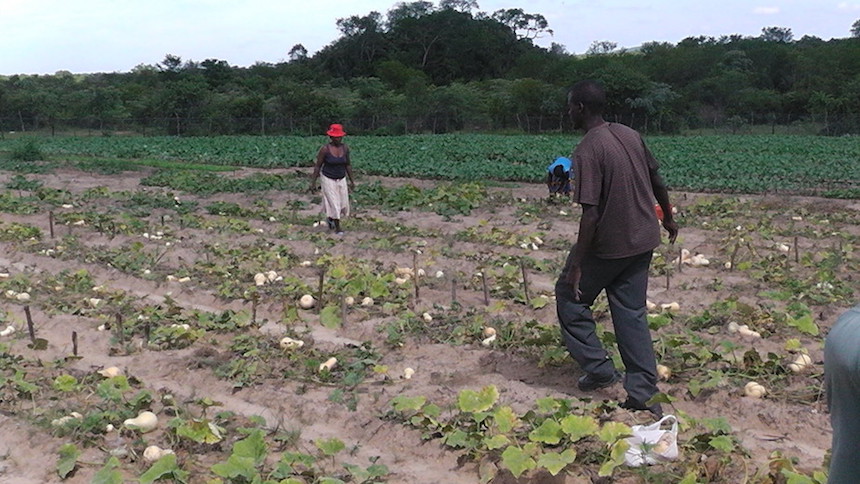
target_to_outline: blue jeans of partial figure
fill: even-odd
[[[569,195],[571,191],[571,184],[569,178],[560,178],[553,175],[550,185],[550,194],[558,194]]]
[[[831,484],[860,483],[860,459],[856,456],[860,446],[860,304],[839,317],[826,338],[824,356],[824,372],[828,405],[829,406],[832,430],[832,448],[828,482]]]
[[[581,268],[580,301],[575,300],[572,286],[565,282],[573,251],[572,248],[566,264],[556,284],[557,312],[564,342],[571,356],[586,373],[601,377],[608,377],[616,370],[597,335],[591,307],[600,292],[606,290],[614,330],[619,352],[625,367],[624,387],[629,397],[643,404],[658,392],[655,354],[647,319],[646,303],[649,268],[652,256],[652,251],[621,259],[602,259],[586,255]]]

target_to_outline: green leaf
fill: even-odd
[[[498,409],[493,415],[495,421],[499,431],[503,433],[511,432],[519,423],[519,419],[511,407],[505,406]]]
[[[345,482],[339,479],[328,477],[324,477],[319,479],[318,483],[321,484],[345,484]]]
[[[109,401],[121,402],[123,393],[130,390],[131,388],[125,375],[118,375],[105,380],[97,385],[97,394],[102,398]]]
[[[659,403],[663,403],[670,404],[676,400],[667,394],[662,392],[658,392],[651,397],[645,404],[649,406]]]
[[[725,417],[719,417],[715,418],[705,418],[700,420],[699,423],[701,425],[711,433],[723,433],[728,434],[732,432],[732,428],[731,426]]]
[[[266,457],[268,450],[267,445],[263,437],[263,431],[259,429],[254,429],[246,438],[236,442],[233,446],[233,454],[238,456],[245,457],[252,459],[256,465],[260,465]]]
[[[467,433],[460,429],[455,429],[449,434],[443,438],[443,443],[453,448],[465,448],[469,446],[469,437]]]
[[[242,477],[249,481],[258,475],[253,458],[241,457],[233,454],[225,461],[214,464],[210,469],[217,475],[229,479],[234,479]]]
[[[442,412],[442,408],[435,404],[430,403],[426,405],[423,409],[424,415],[434,418],[438,418]]]
[[[493,385],[488,385],[479,391],[467,390],[461,391],[458,398],[458,405],[460,410],[464,412],[483,412],[488,410],[495,404],[499,397],[498,389]]]
[[[487,449],[492,450],[499,449],[506,446],[510,444],[510,440],[507,436],[503,435],[496,435],[488,438],[484,438],[483,442]]]
[[[232,321],[234,325],[240,328],[246,327],[251,325],[253,320],[251,312],[246,310],[241,310],[232,315]]]
[[[734,449],[734,444],[731,438],[725,435],[721,435],[710,439],[709,444],[713,448],[727,453],[731,453]]]
[[[549,397],[539,399],[535,402],[538,410],[540,413],[551,414],[560,408],[560,404],[557,399]]]
[[[175,454],[166,454],[160,458],[145,472],[140,476],[139,480],[140,484],[150,484],[162,478],[170,476],[174,478],[175,481],[184,482],[187,477],[188,473],[180,469],[177,464]]]
[[[698,473],[694,471],[689,471],[684,477],[678,484],[697,484],[698,482]]]
[[[319,439],[315,441],[315,445],[322,451],[324,455],[328,456],[332,456],[345,449],[346,447],[343,441],[335,437],[327,439]]]
[[[614,469],[624,463],[625,454],[629,448],[629,443],[625,440],[618,440],[612,445],[609,458],[601,466],[598,472],[599,477],[604,477],[611,476],[614,471]]]
[[[530,300],[530,305],[532,309],[540,309],[544,307],[549,303],[549,299],[545,297],[535,297]]]
[[[575,461],[577,455],[575,450],[571,449],[567,449],[560,453],[549,452],[542,454],[537,461],[537,466],[546,468],[553,476],[557,475],[564,468]]]
[[[370,298],[376,299],[384,297],[390,294],[388,287],[388,281],[381,279],[377,279],[372,282],[370,288]]]
[[[60,457],[57,464],[57,471],[60,478],[64,479],[75,469],[80,452],[74,444],[68,443],[60,447],[59,452]]]
[[[663,327],[668,325],[672,322],[672,318],[667,314],[662,313],[660,314],[648,314],[647,317],[649,329],[653,331],[656,331]]]
[[[536,468],[536,461],[522,450],[515,446],[509,446],[502,454],[502,463],[504,467],[511,471],[514,477],[518,477],[528,470]]]
[[[176,430],[178,436],[187,438],[199,443],[213,444],[219,442],[223,439],[222,432],[220,428],[207,419],[201,420],[192,420],[182,422]]]
[[[316,459],[314,456],[308,454],[300,453],[285,452],[281,457],[281,461],[291,466],[295,464],[299,464],[309,468],[315,465]]]
[[[780,471],[786,478],[786,484],[816,484],[816,481],[809,477],[784,468]]]
[[[390,472],[389,468],[386,465],[374,463],[366,468],[370,478],[379,478],[387,476]]]
[[[74,390],[78,383],[78,380],[73,375],[64,374],[59,376],[54,380],[53,385],[54,389],[63,392],[70,392]]]
[[[787,321],[788,325],[793,327],[806,334],[813,336],[817,336],[819,333],[819,329],[811,314],[806,314],[794,319],[793,317]]]
[[[320,312],[320,321],[323,326],[330,329],[335,329],[341,327],[342,323],[340,312],[340,308],[336,306],[331,305],[323,308]]]
[[[27,347],[34,350],[46,350],[48,346],[48,341],[43,338],[35,338],[32,342],[27,344]]]
[[[123,484],[123,477],[120,471],[115,469],[120,466],[119,460],[115,457],[111,457],[106,463],[104,467],[98,471],[96,473],[93,477],[91,484]]]
[[[599,438],[604,442],[611,444],[621,438],[632,435],[632,430],[628,425],[618,422],[606,422],[598,433]]]
[[[534,442],[540,442],[551,445],[555,445],[559,443],[563,435],[561,427],[554,419],[548,418],[537,428],[533,430],[529,434],[529,439]]]
[[[483,459],[480,463],[478,468],[479,480],[479,484],[487,484],[491,482],[497,476],[498,472],[498,468],[495,463],[488,459]]]
[[[412,411],[417,412],[423,407],[426,402],[426,397],[421,396],[411,397],[401,395],[393,398],[391,404],[395,411],[399,412]]]
[[[600,428],[598,422],[593,417],[587,416],[568,415],[561,420],[561,428],[564,433],[567,434],[572,442],[576,442],[584,437],[592,435],[596,435]]]

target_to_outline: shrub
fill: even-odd
[[[44,160],[45,157],[38,145],[34,140],[30,139],[14,148],[11,153],[11,158],[16,161],[35,161]]]

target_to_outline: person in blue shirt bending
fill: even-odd
[[[572,161],[566,157],[558,157],[554,162],[547,167],[546,183],[548,188],[550,197],[562,195],[570,199],[571,185]]]

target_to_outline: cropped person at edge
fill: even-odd
[[[600,292],[606,290],[619,352],[625,367],[624,386],[628,396],[620,406],[627,409],[649,411],[659,418],[663,415],[660,403],[647,404],[658,391],[655,353],[647,321],[646,300],[649,268],[653,251],[660,243],[660,228],[654,207],[655,198],[665,214],[661,224],[669,232],[669,241],[674,244],[679,228],[673,218],[667,189],[658,171],[658,164],[637,131],[621,124],[607,122],[602,118],[607,95],[597,81],[587,80],[576,83],[568,92],[568,107],[575,128],[584,129],[585,134],[571,156],[574,167],[574,200],[583,207],[577,240],[571,249],[564,268],[556,284],[557,312],[564,342],[569,352],[585,373],[577,382],[581,391],[592,391],[610,386],[621,378],[596,334],[591,306]]]
[[[320,178],[322,193],[323,204],[327,217],[328,228],[338,235],[343,234],[340,224],[341,219],[348,216],[350,211],[349,196],[349,190],[354,189],[354,179],[352,174],[349,147],[343,143],[343,138],[346,134],[341,124],[331,124],[326,134],[330,137],[330,142],[324,145],[319,149],[311,178],[310,191],[314,191],[316,179]]]
[[[824,373],[827,398],[832,430],[832,443],[828,482],[832,484],[843,484],[856,483],[860,478],[860,460],[856,456],[860,443],[860,303],[840,315],[826,337],[824,353]]]

